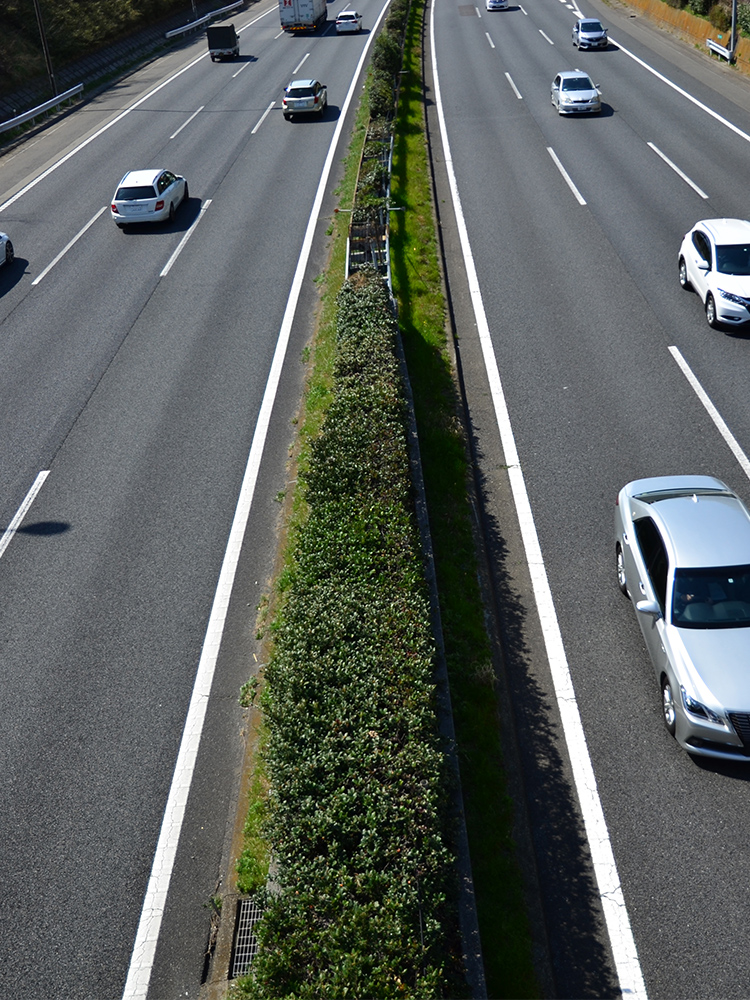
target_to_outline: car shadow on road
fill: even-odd
[[[10,264],[5,264],[0,270],[0,298],[4,295],[19,283],[24,276],[28,274],[29,261],[23,258],[16,256]]]
[[[127,223],[119,227],[119,231],[125,235],[151,234],[162,233],[177,233],[186,232],[193,224],[198,217],[203,203],[201,198],[190,197],[180,205],[175,212],[174,222],[152,223]]]
[[[340,107],[328,103],[322,114],[307,114],[303,113],[294,115],[289,119],[292,124],[315,124],[327,121],[334,121],[338,119],[340,115]]]

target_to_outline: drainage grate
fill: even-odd
[[[233,954],[229,978],[233,979],[247,974],[250,965],[258,950],[257,940],[253,931],[256,924],[262,916],[262,910],[253,899],[243,899],[238,901]]]

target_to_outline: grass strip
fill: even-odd
[[[506,790],[491,654],[478,578],[469,494],[468,448],[460,419],[455,376],[446,330],[446,309],[442,288],[425,129],[422,74],[423,7],[415,2],[411,8],[405,48],[402,81],[396,122],[391,194],[393,205],[403,210],[392,213],[391,248],[394,293],[399,305],[399,322],[413,392],[433,544],[469,840],[488,993],[492,998],[540,996],[534,973],[522,882],[512,839],[513,807]]]

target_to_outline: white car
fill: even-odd
[[[737,327],[750,322],[750,221],[739,219],[710,219],[700,221],[684,236],[679,253],[679,280],[683,289],[697,291],[704,305],[707,322],[712,328]]]
[[[314,79],[302,79],[291,81],[285,90],[282,102],[283,117],[287,120],[291,120],[294,114],[318,114],[321,118],[327,106],[327,89],[325,85]]]
[[[14,259],[14,249],[11,241],[7,234],[0,232],[0,264],[11,264]]]
[[[508,5],[508,0],[486,0],[486,8],[488,11],[503,10],[507,9]]]
[[[353,33],[361,31],[362,25],[362,15],[356,11],[347,9],[340,12],[337,17],[335,24],[337,33]]]
[[[599,113],[601,109],[601,96],[600,91],[585,72],[577,69],[559,72],[551,84],[551,103],[557,108],[559,115],[590,113]]]
[[[155,169],[131,171],[125,174],[119,184],[111,202],[111,216],[119,229],[131,223],[173,221],[178,206],[189,199],[188,183],[185,178],[162,168]]]

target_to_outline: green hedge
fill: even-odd
[[[265,915],[258,931],[260,950],[240,988],[244,997],[433,997],[456,995],[453,926],[453,861],[445,839],[446,806],[444,760],[437,732],[433,682],[434,648],[418,535],[413,514],[402,386],[395,351],[396,326],[385,284],[373,269],[352,276],[339,293],[338,344],[333,400],[303,483],[310,516],[300,532],[281,611],[273,627],[274,652],[267,670],[263,706],[269,735],[267,766],[271,789],[270,839],[273,846],[275,888],[267,894]]]

